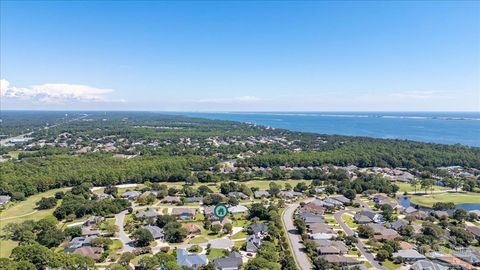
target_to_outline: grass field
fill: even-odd
[[[43,218],[52,214],[54,209],[50,209],[37,211],[35,208],[38,201],[43,197],[48,197],[53,196],[56,192],[61,191],[65,191],[66,187],[62,189],[56,189],[34,195],[29,197],[24,201],[19,202],[15,203],[0,213],[0,230],[2,230],[7,224],[12,223],[18,223],[27,220],[31,219],[35,220],[39,220]]]
[[[410,183],[399,182],[395,182],[395,186],[396,184],[399,188],[399,191],[402,192],[414,192],[415,190],[416,189],[409,184]],[[440,190],[446,190],[450,188],[438,186],[433,186],[433,190],[435,191]],[[417,192],[421,192],[425,190],[421,189],[421,185],[419,184],[418,183],[416,190]]]
[[[13,223],[20,223],[27,220],[38,220],[52,215],[54,209],[43,210],[37,211],[35,208],[37,203],[42,197],[46,197],[53,196],[55,192],[67,190],[65,189],[57,189],[34,195],[29,197],[24,201],[14,203],[6,209],[0,213],[0,234],[3,234],[3,230],[8,224]],[[18,244],[14,241],[8,240],[0,240],[0,257],[4,258],[9,256],[12,249]]]
[[[434,203],[439,202],[452,202],[455,204],[471,203],[480,204],[480,193],[452,192],[446,192],[444,193],[436,193],[429,195],[414,195],[410,196],[411,202],[415,204],[427,207],[432,207]]]

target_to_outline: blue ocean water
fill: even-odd
[[[299,112],[275,112],[263,113],[249,112],[236,113],[232,112],[226,113],[211,113],[183,112],[178,114],[195,117],[246,122],[297,131],[313,132],[324,134],[335,134],[381,138],[400,139],[447,144],[461,144],[471,146],[480,146],[480,112],[464,113],[457,112],[451,113],[403,112],[357,112],[313,112],[309,113]]]

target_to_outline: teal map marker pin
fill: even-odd
[[[223,219],[228,213],[228,209],[225,205],[221,204],[216,206],[215,205],[214,212],[215,216],[216,216],[221,219]]]

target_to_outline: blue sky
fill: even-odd
[[[166,2],[12,2],[1,1],[1,109],[65,109],[191,111],[480,111],[480,4],[476,2],[321,2]]]

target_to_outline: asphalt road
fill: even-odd
[[[129,236],[125,233],[124,228],[124,223],[125,215],[129,212],[126,210],[121,212],[115,217],[115,224],[118,228],[119,229],[118,233],[119,239],[122,242],[123,246],[123,252],[130,252],[134,250],[133,243]]]
[[[365,245],[359,240],[357,244],[356,245],[363,255],[375,268],[383,270],[387,270],[388,269],[379,264],[371,253],[367,251]],[[345,232],[348,236],[350,236],[354,235],[354,233],[345,223],[342,219],[341,216],[345,213],[349,211],[350,210],[342,210],[344,211],[335,212],[334,217],[337,222]],[[370,206],[369,208],[367,204],[368,209],[370,209]]]
[[[287,233],[294,257],[297,263],[302,270],[309,270],[313,269],[313,267],[309,260],[308,256],[305,252],[304,247],[302,243],[301,237],[294,225],[293,218],[294,211],[299,207],[299,203],[296,203],[289,206],[284,212],[282,218],[283,223]]]

